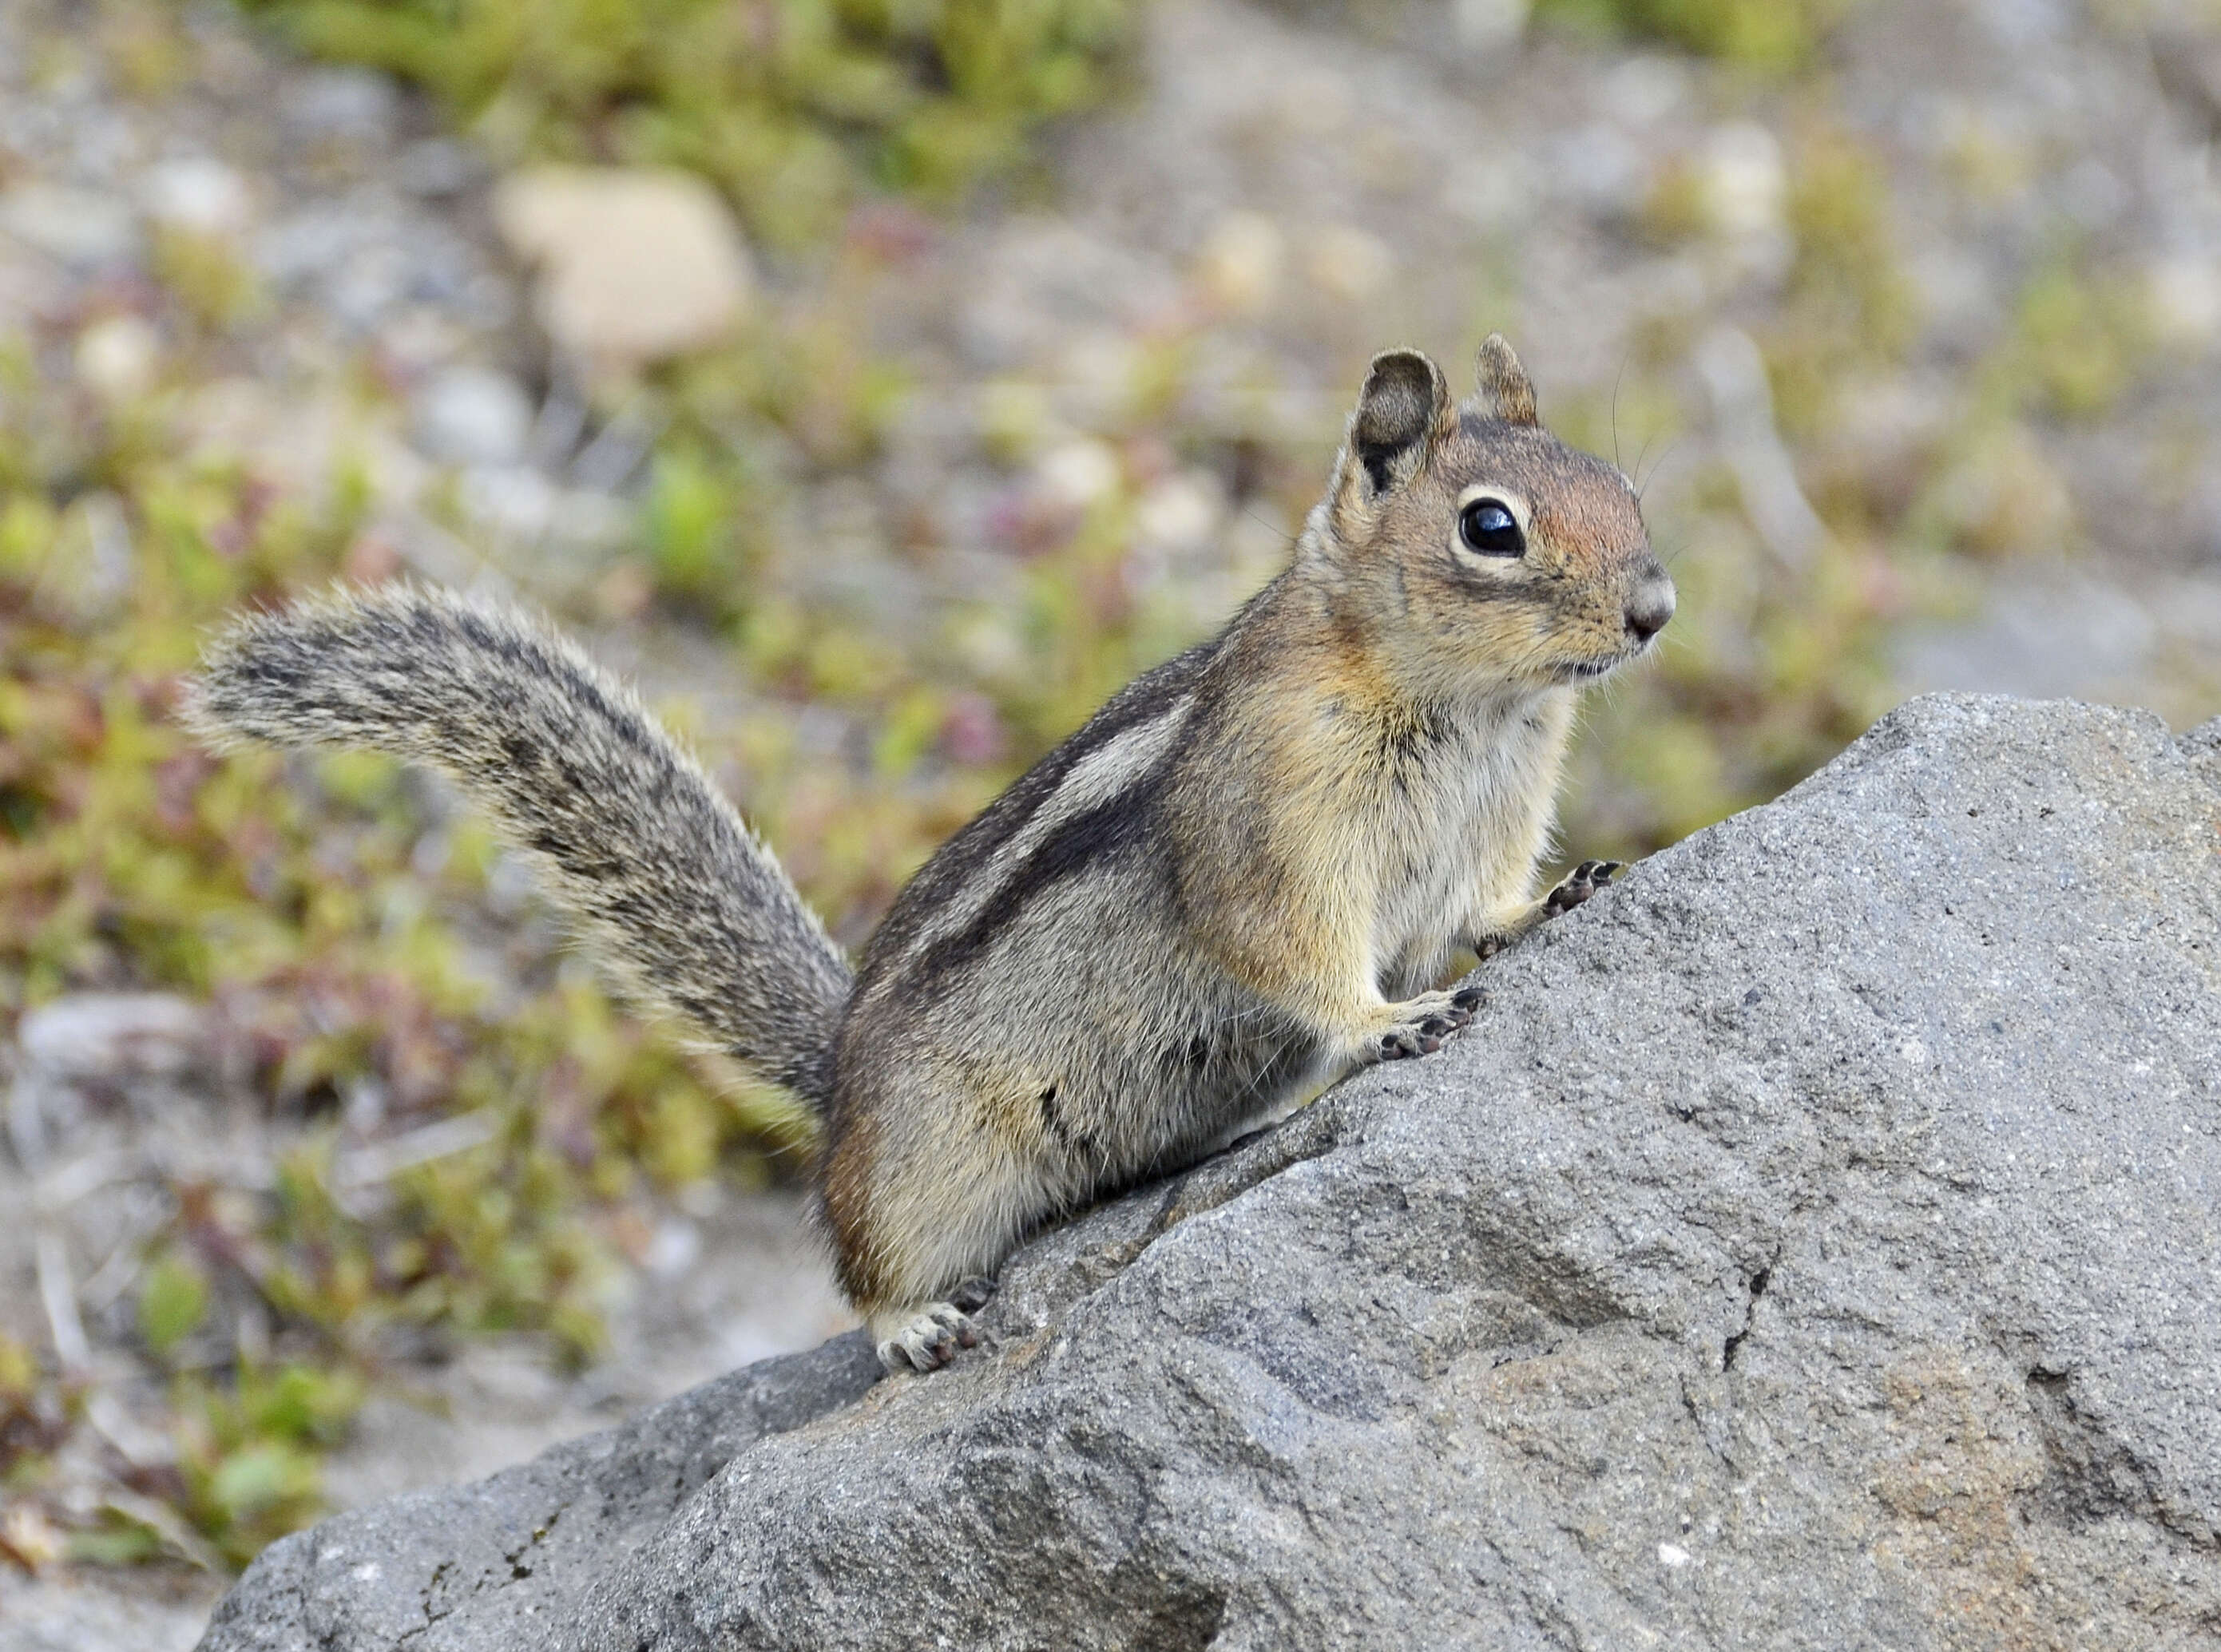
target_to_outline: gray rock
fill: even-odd
[[[1690,838],[1486,969],[1486,1007],[1451,1050],[1361,1076],[1266,1136],[1045,1236],[1009,1265],[981,1349],[942,1375],[877,1383],[856,1341],[756,1367],[490,1482],[353,1512],[273,1547],[217,1611],[205,1649],[1058,1648],[2211,1647],[2221,1604],[2221,723],[2177,743],[2151,716],[2069,704],[1938,697],[1908,704],[1788,797]]]
[[[412,411],[418,445],[435,460],[461,464],[512,466],[523,460],[535,419],[535,408],[522,386],[510,374],[471,364],[454,364],[435,373],[414,397]]]

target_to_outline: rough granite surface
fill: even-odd
[[[353,1511],[272,1547],[216,1611],[206,1650],[908,1649],[1767,1648],[2211,1648],[2221,1643],[2221,723],[2175,741],[2152,716],[2075,704],[1936,697],[1911,703],[1787,797],[1693,836],[1486,967],[1487,1005],[1442,1054],[1362,1074],[1271,1134],[1043,1236],[1010,1262],[979,1349],[940,1375],[881,1381],[858,1338],[750,1368],[486,1482]]]

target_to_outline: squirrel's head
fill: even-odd
[[[1416,350],[1390,350],[1373,360],[1311,541],[1352,585],[1389,594],[1401,606],[1389,633],[1413,665],[1450,681],[1539,687],[1592,680],[1643,653],[1675,610],[1674,585],[1651,551],[1632,483],[1614,466],[1562,443],[1539,424],[1532,385],[1507,341],[1492,334],[1479,348],[1476,395],[1461,405],[1452,399],[1440,367]]]

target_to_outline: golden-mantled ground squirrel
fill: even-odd
[[[1531,385],[1508,344],[1492,335],[1480,349],[1478,395],[1461,407],[1427,356],[1399,349],[1373,360],[1328,486],[1285,569],[1211,639],[1136,680],[939,850],[901,892],[854,971],[729,803],[629,692],[545,627],[502,608],[409,586],[331,596],[239,622],[212,647],[188,701],[194,724],[214,739],[379,748],[445,770],[542,863],[555,893],[632,990],[690,1018],[751,1068],[806,1099],[823,1118],[821,1205],[843,1286],[868,1318],[884,1361],[930,1371],[969,1344],[988,1277],[1028,1232],[1118,1187],[1191,1161],[1363,1064],[1431,1051],[1469,1019],[1479,993],[1437,987],[1461,951],[1484,956],[1611,876],[1592,861],[1542,902],[1532,897],[1579,688],[1642,654],[1674,612],[1674,587],[1650,549],[1629,479],[1540,428]]]

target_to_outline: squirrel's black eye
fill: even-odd
[[[1523,554],[1524,536],[1510,509],[1498,499],[1485,497],[1473,500],[1465,506],[1460,516],[1460,535],[1464,544],[1472,551],[1485,555],[1515,557]]]

